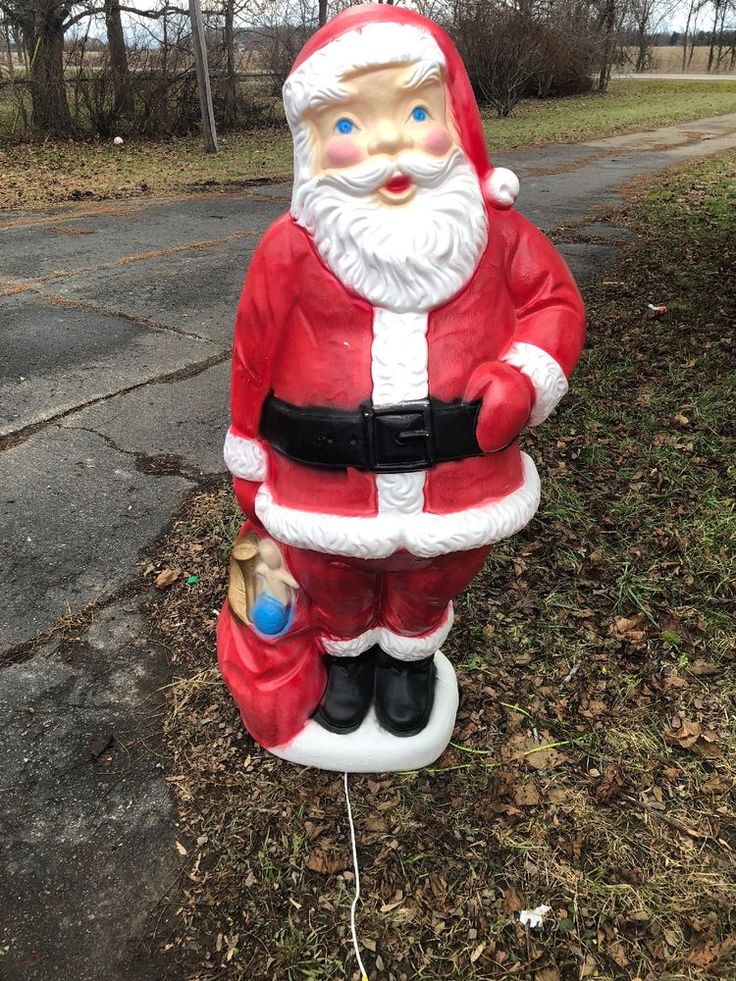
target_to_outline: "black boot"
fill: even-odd
[[[328,680],[324,695],[313,717],[321,726],[329,731],[340,734],[347,734],[359,728],[369,709],[373,695],[376,648],[372,648],[358,656],[339,656],[325,655],[325,661],[328,671]]]
[[[430,718],[434,701],[435,677],[434,655],[419,661],[406,661],[393,658],[381,650],[376,662],[375,677],[375,704],[377,717],[382,726],[396,736],[412,736],[424,729]]]

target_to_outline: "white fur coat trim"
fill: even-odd
[[[271,535],[277,540],[294,546],[331,554],[373,559],[385,557],[403,549],[423,558],[471,549],[500,541],[518,532],[530,521],[537,509],[540,497],[540,480],[534,463],[527,454],[522,454],[523,480],[519,487],[505,496],[465,510],[442,514],[427,512],[408,514],[393,512],[367,516],[348,516],[300,510],[276,504],[267,484],[262,485],[257,494],[255,505],[257,515]]]
[[[261,482],[266,478],[268,462],[266,453],[258,441],[236,435],[230,428],[226,436],[223,453],[225,464],[233,475],[242,479]]]
[[[523,342],[515,342],[501,359],[501,360],[517,368],[531,380],[536,393],[536,397],[528,425],[536,426],[545,421],[568,391],[568,381],[561,367],[553,357],[535,345]]]

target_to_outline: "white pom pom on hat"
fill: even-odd
[[[517,176],[509,169],[501,167],[492,168],[490,173],[483,182],[483,192],[486,199],[498,208],[509,208],[513,206],[519,194],[520,185]]]

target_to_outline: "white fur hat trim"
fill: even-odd
[[[512,171],[506,168],[499,167],[493,169],[490,174],[483,183],[483,191],[486,198],[498,207],[509,208],[513,206],[519,194],[520,187],[518,178]]]

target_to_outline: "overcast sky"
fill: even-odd
[[[677,0],[673,4],[662,2],[662,11],[667,11],[659,26],[659,31],[682,31],[685,27],[689,5],[689,0]],[[709,28],[712,17],[712,12],[710,7],[699,16],[697,28],[702,29]],[[150,9],[155,0],[124,0],[125,4],[140,9]],[[132,25],[136,18],[129,14],[124,14],[123,17],[126,28]],[[100,20],[96,29],[92,33],[104,37],[104,23]],[[187,6],[187,0],[170,0],[184,8]],[[202,0],[203,7],[207,9],[207,0]],[[411,2],[404,2],[403,6],[412,6]],[[244,19],[239,26],[248,26]],[[153,27],[155,22],[148,22]],[[316,2],[315,5],[314,3],[316,17]]]

